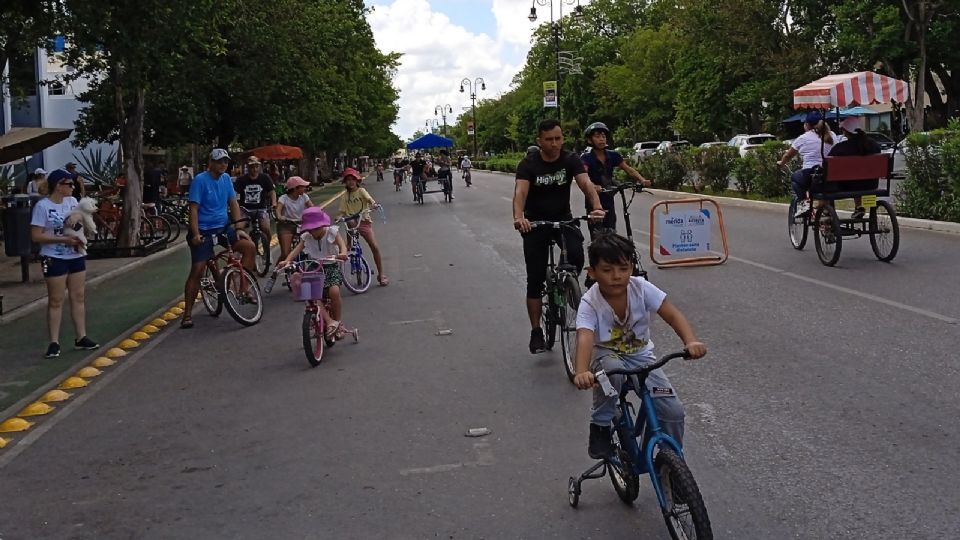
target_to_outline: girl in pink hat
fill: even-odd
[[[360,235],[365,239],[373,255],[378,274],[378,283],[382,286],[388,285],[389,281],[383,270],[381,254],[379,246],[374,235],[372,218],[370,210],[379,206],[369,193],[369,192],[360,186],[361,179],[359,173],[350,167],[343,172],[343,182],[346,188],[341,197],[338,213],[339,217],[360,214],[360,221],[358,225]]]
[[[348,253],[346,243],[338,233],[339,227],[333,225],[330,216],[321,208],[315,206],[303,210],[300,228],[300,241],[285,258],[278,263],[277,268],[281,268],[292,262],[303,252],[309,260],[317,260],[334,257],[340,260],[346,260]],[[327,316],[327,333],[329,338],[336,336],[342,316],[342,302],[340,288],[343,281],[339,263],[326,261],[323,265],[327,295],[331,301],[331,309]]]
[[[313,203],[306,194],[306,189],[310,184],[298,176],[292,176],[285,183],[286,193],[279,198],[276,205],[276,214],[278,219],[277,230],[281,252],[280,259],[284,259],[289,255],[293,237],[297,232],[305,209],[312,207]]]

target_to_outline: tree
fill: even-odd
[[[11,58],[31,58],[37,48],[43,47],[54,34],[54,25],[57,1],[49,0],[5,0],[0,6],[0,74]],[[23,90],[15,87],[14,91]]]

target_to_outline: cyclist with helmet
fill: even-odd
[[[581,157],[589,177],[598,193],[602,207],[607,212],[602,222],[589,224],[589,230],[592,240],[599,231],[603,229],[616,230],[615,198],[613,193],[601,193],[604,188],[612,187],[614,183],[613,178],[615,168],[619,168],[627,173],[633,179],[645,186],[650,186],[650,181],[646,179],[635,169],[625,162],[621,154],[608,148],[612,140],[611,132],[603,122],[594,122],[587,127],[584,133],[586,142],[592,149],[588,152],[583,153]],[[588,204],[587,211],[592,210]]]

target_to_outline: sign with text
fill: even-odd
[[[554,108],[558,107],[557,98],[557,81],[547,81],[543,83],[544,99],[544,108]]]
[[[467,134],[470,135],[475,135],[475,127],[474,122],[468,120],[467,125]]]
[[[700,255],[708,253],[711,249],[712,226],[710,209],[702,208],[697,210],[676,211],[659,214],[659,253],[664,256],[675,255]]]

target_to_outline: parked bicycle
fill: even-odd
[[[542,323],[547,350],[552,350],[559,330],[563,365],[568,378],[572,382],[576,374],[575,365],[576,343],[576,316],[582,294],[577,278],[576,268],[568,262],[566,257],[567,249],[565,236],[559,232],[565,227],[579,231],[580,220],[589,220],[589,216],[581,216],[567,221],[530,221],[532,227],[552,227],[556,232],[550,241],[547,276],[543,302]],[[554,250],[559,236],[560,254],[559,262],[555,262]]]
[[[647,375],[674,359],[689,357],[685,351],[665,355],[654,363],[638,369],[619,369],[597,372],[598,380],[607,380],[612,375],[626,375],[627,379],[619,393],[618,416],[614,419],[613,455],[597,463],[577,477],[570,477],[568,481],[568,502],[573,507],[578,506],[583,480],[597,479],[609,474],[614,490],[623,502],[630,504],[639,496],[639,480],[642,475],[648,474],[670,536],[675,540],[688,539],[709,540],[713,538],[709,517],[698,486],[684,459],[683,451],[679,442],[662,431],[653,404],[653,399],[646,385]],[[631,392],[636,393],[641,399],[640,412],[634,416],[633,404],[627,399]]]
[[[263,311],[261,290],[256,279],[242,264],[240,256],[233,250],[225,233],[216,233],[215,242],[226,247],[207,261],[205,271],[201,279],[200,287],[202,303],[208,312],[215,317],[220,314],[224,306],[233,319],[245,326],[252,326],[260,321]],[[250,219],[242,218],[229,224],[231,225]]]

